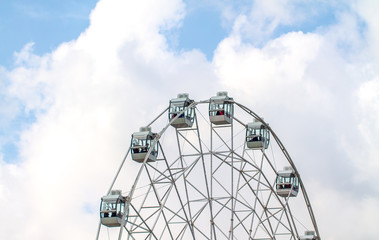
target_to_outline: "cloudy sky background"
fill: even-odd
[[[279,136],[291,155],[303,179],[315,213],[321,236],[329,240],[377,239],[379,216],[379,57],[379,2],[374,0],[354,1],[329,1],[275,0],[255,1],[143,0],[139,1],[117,0],[51,2],[49,6],[45,1],[30,2],[18,0],[7,3],[1,2],[0,34],[0,201],[2,212],[0,216],[0,239],[94,239],[97,228],[100,197],[105,194],[118,166],[130,143],[130,135],[141,126],[149,122],[168,105],[168,100],[180,92],[188,92],[193,99],[204,100],[222,90],[266,119]]]

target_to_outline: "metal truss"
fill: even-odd
[[[195,108],[195,122],[191,128],[171,128],[170,143],[163,142],[161,137],[165,135],[170,125],[178,116],[167,123],[158,134],[154,142],[159,148],[159,156],[155,162],[144,161],[138,169],[132,171],[138,171],[132,187],[128,191],[126,208],[118,234],[118,239],[157,239],[161,240],[174,239],[207,239],[212,240],[231,239],[241,240],[287,239],[292,240],[299,239],[304,230],[314,230],[320,240],[317,226],[311,205],[299,173],[285,147],[271,128],[262,118],[246,107],[236,102],[232,103],[238,108],[231,124],[221,125],[214,125],[207,120],[207,112],[201,110],[201,105],[207,105],[209,100],[192,103],[188,108]],[[301,194],[297,198],[281,197],[276,194],[275,183],[279,164],[289,165],[294,169],[299,179]],[[244,131],[247,123],[254,119],[261,121],[270,131],[274,139],[269,145],[274,145],[274,150],[264,149],[249,149],[246,145]],[[108,192],[110,192],[124,167],[126,161],[132,160],[126,154]],[[147,125],[158,129],[155,125],[168,109]],[[101,230],[107,227],[99,225],[96,239],[99,239]],[[237,116],[238,110],[242,117]]]

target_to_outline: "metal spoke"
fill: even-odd
[[[227,112],[220,114],[219,107],[211,108],[213,99],[196,102],[191,100],[185,107],[173,111],[171,105],[159,114],[147,126],[161,131],[154,134],[146,148],[135,145],[128,150],[119,167],[106,195],[111,194],[116,186],[125,186],[119,175],[135,171],[134,181],[130,183],[131,187],[124,189],[125,196],[123,210],[119,217],[118,239],[179,239],[186,240],[190,239],[229,240],[300,239],[301,231],[310,229],[315,232],[316,239],[320,240],[319,232],[311,205],[303,183],[293,161],[285,147],[273,130],[263,119],[250,109],[230,99],[224,102],[230,109],[231,115]],[[292,186],[290,190],[302,191],[295,198],[278,192],[282,185],[276,183],[282,175],[278,168],[290,165],[299,181],[296,189]],[[254,147],[253,137],[258,136],[249,129],[258,121],[272,135],[269,152],[267,144],[268,140],[258,140],[266,144],[261,147]],[[106,227],[100,219],[96,239],[100,239],[100,234],[112,236],[115,232],[110,227],[102,234],[102,229]],[[136,169],[126,161],[133,161],[136,152],[147,152],[138,161],[141,165]],[[200,107],[209,105],[209,120]],[[188,118],[190,112],[192,124],[183,124]],[[292,214],[301,212],[299,219]],[[110,215],[111,211],[106,210],[101,213]],[[219,123],[213,119],[226,119]],[[149,158],[150,154],[155,154],[155,158]],[[162,121],[168,115],[170,120]],[[126,236],[122,237],[124,231]]]

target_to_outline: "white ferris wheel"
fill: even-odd
[[[168,107],[149,124],[132,134],[130,147],[117,172],[106,195],[101,198],[100,221],[96,239],[158,239],[162,240],[179,239],[185,240],[218,239],[261,240],[266,239],[321,240],[312,208],[303,183],[291,157],[268,123],[254,112],[238,103],[225,92],[218,92],[216,96],[203,101],[192,101],[187,94],[179,94],[177,98],[171,100]]]

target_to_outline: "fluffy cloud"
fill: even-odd
[[[377,27],[371,9],[378,9],[369,1],[356,6],[361,12],[349,11],[337,14],[337,22],[333,25],[313,33],[291,32],[265,42],[263,47],[256,43],[247,41],[243,33],[236,31],[218,45],[213,62],[220,81],[235,95],[252,106],[271,123],[273,128],[278,130],[279,134],[294,157],[303,178],[312,182],[317,178],[317,183],[310,186],[310,193],[323,237],[329,239],[354,239],[358,238],[375,239],[375,231],[371,226],[379,212],[378,203],[378,188],[376,184],[378,167],[377,153],[378,95],[378,76],[376,47]],[[354,237],[342,231],[346,228],[346,221],[341,219],[361,219],[365,224],[351,225],[355,232],[361,232]],[[245,28],[250,22],[236,22],[239,28]],[[346,218],[340,217],[342,211],[346,211]],[[328,216],[338,216],[334,220]]]
[[[118,165],[130,143],[130,134],[151,120],[166,107],[170,98],[181,92],[189,92],[191,97],[198,100],[210,97],[221,89],[227,89],[236,100],[250,107],[267,119],[286,145],[301,173],[311,198],[323,239],[374,239],[377,235],[373,226],[379,213],[377,180],[378,156],[379,107],[378,52],[376,44],[379,35],[373,2],[368,1],[357,3],[344,13],[339,14],[337,23],[310,33],[292,32],[273,38],[273,31],[281,24],[291,24],[303,17],[294,15],[295,7],[286,7],[291,3],[275,4],[271,1],[254,4],[248,14],[235,17],[233,30],[218,46],[212,62],[207,61],[204,54],[196,50],[178,53],[171,51],[163,34],[165,30],[179,27],[185,13],[185,6],[180,0],[144,1],[101,0],[91,14],[91,25],[75,40],[62,44],[52,52],[43,56],[34,55],[31,43],[16,55],[16,67],[11,70],[0,69],[0,74],[10,82],[5,95],[17,100],[18,104],[35,114],[36,120],[21,136],[20,146],[21,160],[15,164],[0,162],[0,204],[6,207],[1,217],[0,239],[73,239],[89,239],[94,237],[97,229],[99,198],[107,189]],[[352,219],[361,219],[362,223],[355,227],[355,237],[344,231],[346,223],[353,228]],[[251,41],[251,37],[260,35],[259,42]],[[338,218],[345,211],[345,218]]]
[[[184,5],[179,1],[162,1],[158,2],[142,1],[138,4],[124,1],[100,1],[91,15],[91,25],[78,39],[62,44],[54,51],[43,56],[33,55],[33,44],[27,44],[23,50],[16,54],[16,68],[6,73],[6,77],[10,79],[9,94],[23,105],[26,111],[34,111],[37,120],[21,135],[20,150],[21,160],[16,166],[2,162],[1,180],[2,206],[12,205],[2,217],[2,224],[0,238],[13,239],[66,239],[90,239],[96,235],[98,216],[98,209],[100,198],[106,191],[118,165],[130,143],[130,135],[142,125],[146,124],[168,105],[168,97],[174,97],[179,92],[188,91],[194,93],[192,97],[199,97],[215,87],[207,84],[206,80],[217,79],[203,53],[196,51],[188,52],[178,55],[169,51],[164,36],[160,34],[161,29],[173,27],[182,18]],[[196,89],[203,81],[206,88],[201,90]],[[17,170],[20,174],[11,174]]]

